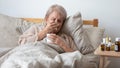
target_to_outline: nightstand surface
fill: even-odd
[[[110,51],[101,51],[100,45],[95,51],[94,54],[97,55],[105,56],[116,57],[120,57],[120,52]]]

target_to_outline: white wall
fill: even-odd
[[[68,13],[68,15],[71,15],[78,11],[80,11],[82,13],[83,19],[88,19],[97,18],[99,19],[99,23],[100,27],[104,27],[106,29],[106,33],[113,38],[112,39],[113,41],[115,37],[120,37],[120,35],[119,28],[120,24],[118,24],[120,21],[120,16],[119,11],[120,13],[120,7],[117,6],[120,6],[119,2],[120,2],[119,0],[73,0],[75,1],[71,0],[0,0],[0,13],[6,14],[11,16],[18,17],[44,17],[44,15],[46,11],[51,4],[59,4],[63,5],[66,9]]]
[[[73,14],[78,11],[80,11],[82,14],[83,19],[87,19],[98,18],[99,20],[99,27],[102,27],[106,29],[106,32],[105,33],[112,37],[113,42],[115,37],[120,37],[120,23],[119,25],[120,19],[120,6],[119,8],[120,4],[119,5],[120,1],[120,0],[0,0],[0,13],[10,15],[8,16],[21,17],[41,17],[43,18],[46,11],[51,4],[59,4],[64,6],[68,13],[68,16]]]

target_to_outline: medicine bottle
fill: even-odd
[[[103,39],[100,46],[101,46],[101,51],[105,51],[106,45],[106,38],[103,38]]]
[[[112,43],[110,49],[110,51],[114,51],[115,47],[115,45],[116,44]]]
[[[110,51],[110,48],[112,44],[111,43],[110,41],[107,45],[106,43],[106,51]]]
[[[102,42],[100,46],[101,46],[101,51],[105,51],[105,44]]]
[[[120,43],[119,38],[116,38],[115,41],[115,47],[114,47],[116,52],[119,52],[120,50]]]

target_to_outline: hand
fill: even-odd
[[[62,39],[62,38],[55,34],[52,34],[48,35],[48,38],[50,38],[52,42],[53,43],[61,46],[65,44],[65,43]]]
[[[44,38],[45,36],[46,38],[46,34],[51,33],[55,33],[55,29],[60,25],[58,24],[53,22],[49,23],[51,22],[47,23],[46,27],[44,29],[38,33],[38,40],[40,40]]]
[[[48,33],[53,33],[59,25],[59,24],[53,22],[49,22],[48,24],[47,22],[47,26],[46,24],[45,31],[46,29]]]
[[[50,38],[51,38],[52,42],[53,43],[59,45],[62,49],[63,47],[64,51],[69,52],[74,51],[74,50],[67,46],[67,44],[63,41],[61,37],[55,34],[51,34],[47,37]]]

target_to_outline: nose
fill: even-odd
[[[56,23],[59,21],[56,19],[53,21]]]
[[[57,23],[57,19],[53,22]]]

